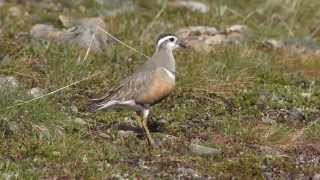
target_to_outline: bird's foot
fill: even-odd
[[[159,141],[155,141],[153,138],[149,137],[147,137],[147,142],[150,148],[154,148],[155,149],[160,147],[160,142]]]

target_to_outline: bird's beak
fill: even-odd
[[[187,46],[185,42],[180,40],[177,42],[177,43],[179,47],[183,48],[187,48]]]

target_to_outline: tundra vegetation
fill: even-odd
[[[36,1],[0,0],[0,179],[68,179],[81,178],[88,179],[175,178],[197,178],[201,179],[237,177],[241,179],[282,179],[299,178],[306,179],[319,177],[320,169],[320,56],[318,52],[320,0],[198,0],[203,4],[194,8],[183,3],[145,0],[52,0]],[[229,34],[225,30],[234,25],[247,26],[245,36],[235,43],[210,43],[206,48],[194,48],[176,53],[177,69],[177,85],[174,93],[161,103],[153,108],[153,114],[149,124],[153,137],[161,144],[160,148],[149,149],[132,113],[126,111],[89,114],[85,110],[87,100],[102,94],[119,80],[131,73],[145,61],[144,57],[116,42],[98,30],[89,54],[85,57],[92,33],[96,30],[86,23],[93,17],[99,17],[94,22],[124,42],[148,55],[153,55],[155,38],[162,32],[176,32],[180,29],[195,26],[215,27],[222,34]],[[63,90],[35,101],[8,109],[8,107],[53,91],[91,75],[95,76]],[[195,35],[199,38],[209,36],[199,30]],[[208,41],[202,39],[200,46]]]

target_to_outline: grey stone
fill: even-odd
[[[320,180],[320,174],[315,174],[312,178],[312,180]]]
[[[177,169],[178,177],[179,178],[200,178],[200,176],[197,171],[193,170],[195,169],[181,167]]]
[[[285,118],[292,121],[304,121],[306,118],[303,112],[297,109],[293,109],[288,111],[287,110],[287,114]]]
[[[107,36],[107,35],[100,31],[98,27],[105,29],[106,25],[101,17],[77,19],[64,16],[60,16],[60,20],[67,29],[60,30],[56,28],[51,25],[42,24],[38,24],[33,26],[30,32],[31,36],[36,39],[52,40],[58,43],[63,44],[75,44],[79,46],[87,49],[92,41],[91,50],[98,52],[102,52],[102,50],[109,46],[112,42]]]
[[[186,28],[182,28],[177,31],[177,35],[178,33],[180,37],[185,38],[194,34],[200,34],[211,35],[215,35],[219,33],[219,32],[215,27],[203,26],[193,26]]]
[[[214,50],[214,47],[221,45],[225,46],[228,45],[239,45],[247,39],[250,33],[248,27],[243,25],[233,25],[226,29],[221,31],[217,30],[215,27],[199,26],[193,26],[186,28],[179,29],[176,33],[178,37],[179,37],[187,43],[187,45],[191,47],[197,51],[202,51],[200,52]]]
[[[280,149],[276,147],[268,146],[252,145],[251,144],[252,148],[253,148],[266,156],[281,157],[289,158],[288,157],[290,156],[284,152]]]
[[[22,12],[20,8],[16,6],[13,6],[9,8],[9,12],[10,16],[14,17],[18,17],[22,15]]]
[[[221,153],[221,150],[214,148],[212,148],[200,145],[195,143],[191,143],[190,146],[190,151],[195,154],[202,155],[216,155]]]
[[[4,180],[19,179],[18,176],[19,178],[19,174],[12,172],[4,172],[6,173],[1,173],[1,175],[0,178],[1,176]]]
[[[75,123],[83,126],[87,124],[87,122],[81,118],[77,118],[73,119],[74,124]]]
[[[271,39],[267,40],[262,43],[265,48],[273,50],[282,50],[288,53],[295,55],[295,54],[304,55],[314,55],[319,56],[320,54],[320,44],[313,40],[314,39],[306,38],[290,38],[292,39],[287,39],[281,40]]]
[[[311,98],[312,95],[314,95],[310,92],[304,92],[299,94],[302,95],[300,96],[307,98]]]
[[[72,112],[74,113],[78,113],[79,112],[78,107],[74,104],[72,104],[71,107],[70,107]]]
[[[226,29],[225,32],[227,40],[228,43],[239,44],[245,40],[248,36],[249,34],[249,30],[247,26],[243,25],[233,25]]]
[[[47,39],[49,40],[53,39],[57,39],[59,36],[61,32],[53,26],[51,25],[41,24],[37,24],[33,26],[30,32],[30,34],[33,38],[42,39]]]
[[[229,27],[225,30],[228,32],[233,32],[246,33],[248,31],[248,27],[244,25],[233,25]]]
[[[98,132],[98,135],[103,138],[107,139],[110,138],[110,135],[107,134],[103,132]]]
[[[28,91],[28,95],[29,95],[35,98],[39,97],[43,95],[44,95],[44,91],[41,89],[37,87],[35,88],[33,88]]]
[[[73,27],[74,26],[80,26],[85,28],[94,30],[99,26],[103,28],[106,28],[106,25],[102,17],[97,17],[83,18],[79,19],[67,16],[61,15],[60,14],[59,19],[62,23],[64,27],[69,28]]]
[[[5,0],[0,0],[0,7],[4,5],[5,4]]]
[[[13,91],[17,89],[19,85],[17,79],[15,77],[11,76],[4,76],[0,75],[0,92],[9,92]]]
[[[101,5],[112,7],[114,8],[125,5],[128,3],[132,3],[132,0],[94,0]]]
[[[13,133],[13,134],[18,133],[20,129],[18,124],[14,121],[9,121],[8,124],[9,131]]]
[[[284,47],[283,43],[280,41],[273,39],[269,39],[271,40],[267,40],[263,42],[263,44],[266,48],[275,49],[279,49]]]
[[[206,13],[210,10],[209,6],[201,2],[195,1],[179,0],[177,0],[170,3],[170,5],[174,7],[181,8],[185,8],[195,12]]]
[[[115,16],[120,15],[126,13],[133,12],[136,8],[136,7],[132,0],[94,0],[102,6],[105,7],[105,10],[101,10],[101,11],[97,13],[102,16]]]
[[[50,138],[51,136],[50,132],[48,128],[42,125],[33,124],[32,126],[35,131],[39,133],[40,138]]]

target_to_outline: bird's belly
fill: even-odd
[[[145,92],[137,99],[138,104],[139,103],[152,105],[163,99],[165,97],[169,95],[173,90],[175,86],[175,80],[169,77],[165,77],[161,78],[158,78],[152,81],[152,82]]]

